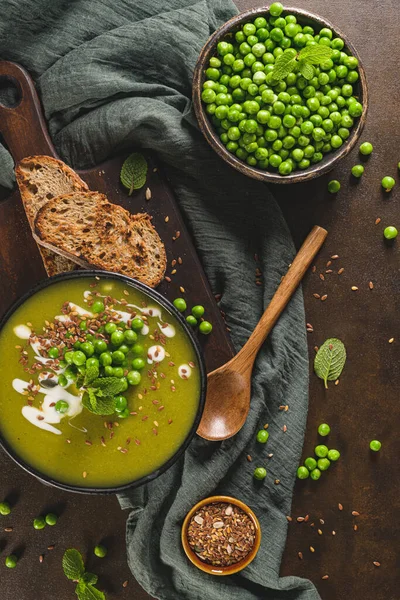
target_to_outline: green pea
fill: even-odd
[[[94,553],[97,557],[102,558],[106,557],[107,553],[107,548],[103,545],[96,545],[94,549]]]
[[[136,317],[132,320],[131,325],[131,329],[135,332],[139,332],[143,329],[144,325],[144,321],[140,318],[138,317]]]
[[[124,396],[120,395],[117,395],[115,399],[115,409],[117,413],[120,413],[124,411],[127,407],[127,400]]]
[[[64,360],[69,364],[71,364],[73,361],[73,356],[74,352],[72,351],[67,351],[66,353],[65,351]]]
[[[4,501],[0,503],[0,515],[5,516],[9,515],[11,512],[11,508],[8,502]]]
[[[33,527],[37,530],[39,530],[44,529],[46,525],[46,521],[44,517],[41,516],[34,519],[33,523]]]
[[[283,5],[279,2],[275,2],[270,6],[269,11],[271,16],[275,17],[279,17],[283,11]]]
[[[140,356],[144,354],[145,352],[143,345],[137,343],[133,345],[132,349],[132,353],[135,355]]]
[[[139,371],[133,370],[127,373],[127,380],[130,385],[134,385],[135,386],[139,384],[141,380],[141,375]]]
[[[92,311],[96,314],[98,314],[104,312],[105,308],[105,307],[104,303],[100,300],[96,300],[91,307]]]
[[[105,332],[110,335],[116,331],[117,330],[117,326],[115,323],[109,322],[105,324]]]
[[[353,176],[357,178],[360,178],[364,172],[364,167],[361,165],[354,165],[351,170]]]
[[[105,366],[104,367],[104,372],[105,376],[110,377],[114,375],[114,370],[112,366],[108,365],[107,365]]]
[[[48,356],[53,359],[57,359],[59,355],[59,349],[56,347],[51,347],[48,351]]]
[[[327,458],[332,462],[336,462],[340,457],[340,452],[335,449],[330,449],[328,452]]]
[[[366,156],[370,155],[373,151],[373,145],[369,142],[365,142],[360,145],[360,153]]]
[[[122,419],[129,417],[130,413],[128,408],[125,409],[119,413],[118,412],[118,417]]]
[[[92,343],[90,342],[83,342],[80,349],[86,356],[87,357],[91,357],[94,353],[94,347]]]
[[[196,327],[198,323],[197,319],[192,315],[188,315],[186,318],[186,322],[192,327]]]
[[[88,358],[86,362],[86,368],[91,368],[95,367],[99,368],[100,364],[98,358],[94,357],[90,357],[92,358]]]
[[[123,343],[124,339],[124,334],[122,331],[116,330],[118,331],[114,331],[111,335],[111,342],[114,346],[118,347],[119,346]]]
[[[107,344],[105,340],[101,339],[97,339],[93,341],[93,345],[95,353],[100,355],[103,353],[107,351]]]
[[[209,335],[212,331],[213,327],[211,323],[207,321],[202,321],[199,326],[199,332],[204,335]]]
[[[69,409],[69,405],[67,401],[63,400],[58,400],[55,405],[55,410],[60,414],[65,414],[67,413]]]
[[[173,304],[178,311],[180,312],[184,312],[187,308],[187,304],[184,298],[176,298],[173,302]]]
[[[392,226],[389,226],[385,228],[383,233],[385,238],[388,240],[392,240],[396,238],[398,234],[398,231],[396,227]]]
[[[340,182],[337,180],[331,180],[328,184],[328,191],[331,193],[336,193],[340,190],[341,186]]]
[[[122,364],[125,358],[125,354],[121,351],[119,350],[117,350],[112,353],[112,363],[118,365]]]
[[[328,424],[324,423],[323,423],[319,425],[318,430],[319,435],[324,437],[330,434],[330,428]]]
[[[325,445],[317,445],[315,448],[315,452],[316,456],[320,458],[324,458],[327,456],[328,452],[329,451],[327,446]]]
[[[266,478],[267,473],[266,469],[262,467],[259,467],[255,469],[253,473],[253,477],[258,480],[262,480]]]
[[[326,458],[320,458],[317,462],[318,467],[320,471],[324,471],[328,469],[330,465],[330,461]]]
[[[261,430],[259,430],[257,434],[257,440],[259,443],[263,443],[263,444],[267,442],[269,437],[269,433],[267,430],[263,429]]]
[[[297,470],[297,475],[298,479],[307,479],[309,476],[309,471],[306,467],[302,466],[300,466]]]
[[[392,177],[388,176],[386,176],[382,179],[381,184],[382,186],[386,192],[390,192],[394,186],[395,185],[395,181]]]
[[[112,363],[112,353],[108,351],[101,353],[99,359],[100,364],[105,367],[111,365]]]
[[[122,352],[126,355],[130,350],[127,344],[123,344],[117,349]]]
[[[18,560],[16,556],[17,555],[10,555],[6,557],[5,561],[5,565],[6,567],[11,569],[16,567],[17,565]]]
[[[86,320],[82,320],[79,325],[79,327],[82,331],[86,331],[87,329],[87,324]]]
[[[63,374],[60,374],[58,377],[58,385],[60,385],[62,387],[67,387],[68,385],[68,381],[67,377]]]
[[[317,466],[317,461],[312,457],[308,457],[304,462],[305,465],[309,471],[310,471],[314,470]]]
[[[85,364],[86,362],[86,356],[83,351],[78,350],[73,353],[72,361],[75,366],[81,366]]]
[[[316,480],[317,480],[321,477],[321,473],[320,469],[316,468],[310,472],[310,475],[311,479]]]
[[[70,382],[71,381],[75,381],[77,377],[77,374],[75,366],[71,365],[69,366],[68,366],[64,372],[64,374]]]
[[[380,441],[376,440],[372,440],[369,446],[372,451],[376,452],[380,451],[382,445]]]
[[[50,526],[54,526],[57,524],[58,518],[54,513],[48,513],[45,518],[46,524]]]
[[[132,360],[132,366],[135,371],[142,370],[145,366],[146,364],[143,358],[136,358]]]

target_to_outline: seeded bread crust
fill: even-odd
[[[30,226],[33,233],[35,217],[42,206],[51,199],[62,194],[78,191],[88,191],[88,185],[69,167],[59,160],[49,156],[38,155],[24,158],[16,166],[15,173],[24,207]],[[45,268],[49,276],[77,269],[76,263],[46,248],[38,246],[40,251]]]
[[[34,237],[39,244],[50,250],[54,251],[86,268],[94,267],[130,276],[152,287],[157,286],[163,278],[166,266],[166,255],[164,246],[158,234],[151,223],[151,217],[147,214],[132,215],[120,206],[110,203],[104,195],[96,192],[76,192],[62,195],[50,200],[38,210],[34,223]]]

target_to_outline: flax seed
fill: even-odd
[[[151,199],[152,195],[150,188],[147,188],[145,193],[145,197],[148,202]]]
[[[352,516],[358,516],[361,514],[357,511],[352,511]]]
[[[126,588],[127,587],[129,582],[127,581],[129,580],[125,580],[122,585],[123,588]]]
[[[285,432],[287,431],[287,427],[285,424],[282,428],[282,431]]]
[[[325,296],[324,294],[321,298],[321,301],[326,301],[327,297],[328,297],[326,293]]]
[[[314,273],[316,272],[316,267],[317,266],[313,265],[311,270],[313,274]]]
[[[314,293],[313,296],[314,298],[319,299],[321,298],[320,294],[316,293]]]
[[[323,577],[322,575],[322,580],[326,580],[330,577],[328,575],[324,575]]]
[[[377,225],[381,222],[381,218],[377,218],[375,221],[375,225]]]
[[[303,560],[303,554],[300,550],[298,553],[298,558],[301,560]]]
[[[339,258],[339,255],[335,254],[336,255],[332,255],[330,258],[333,260],[335,260]]]
[[[343,509],[343,505],[340,503],[338,503],[338,508],[341,512]]]
[[[179,289],[181,293],[185,293],[185,288],[182,286],[181,285]]]
[[[166,216],[164,220],[167,224],[169,220],[169,216]]]
[[[314,547],[310,546],[309,548],[312,553],[316,552],[315,551]]]
[[[358,530],[358,525],[355,524],[353,527],[353,530],[356,531]]]
[[[381,565],[381,563],[377,561],[373,561],[374,566],[376,567],[380,567]]]
[[[304,521],[304,517],[300,516],[301,517],[297,517],[296,521],[298,522],[302,522]]]
[[[336,531],[333,530],[332,533],[333,537],[334,536],[336,535]]]
[[[317,530],[319,535],[323,535],[323,533],[321,529],[319,529]]]
[[[293,520],[291,516],[286,516],[286,518],[288,522],[292,522]]]
[[[251,455],[248,454],[246,457],[248,462],[252,462],[252,458]]]
[[[172,281],[170,277],[169,276],[165,276],[164,278],[167,282],[171,282]]]
[[[51,545],[47,547],[47,550],[50,551],[54,550],[55,546],[56,545]]]
[[[392,344],[394,342],[394,338],[390,338],[388,341],[388,343]]]
[[[343,267],[338,270],[338,275],[341,275],[344,271],[345,270]]]
[[[39,558],[39,562],[42,563],[43,563],[44,557],[44,555],[40,555]]]
[[[351,289],[353,291],[357,291],[359,288],[356,286],[352,286]]]
[[[319,278],[323,281],[325,281],[325,277],[321,272],[319,275]]]

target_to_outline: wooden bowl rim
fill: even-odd
[[[208,142],[216,153],[229,164],[242,173],[255,179],[270,183],[287,184],[307,181],[324,174],[333,169],[340,160],[349,154],[356,144],[361,135],[365,124],[368,107],[368,91],[365,70],[358,52],[346,35],[325,18],[306,10],[286,6],[282,14],[293,14],[298,17],[316,22],[321,27],[329,27],[337,37],[343,39],[345,46],[358,60],[358,71],[360,76],[358,81],[359,93],[363,107],[363,111],[349,137],[337,151],[329,153],[321,162],[311,166],[303,171],[298,171],[286,176],[252,167],[229,152],[218,138],[209,119],[204,110],[201,99],[202,84],[204,76],[204,65],[214,52],[217,42],[238,25],[251,18],[265,15],[269,10],[269,6],[251,9],[238,14],[219,27],[208,39],[201,51],[194,70],[192,95],[195,113],[201,130]]]
[[[209,574],[217,576],[224,576],[236,573],[248,566],[254,559],[259,549],[261,541],[261,528],[258,519],[252,509],[243,502],[236,498],[222,495],[216,495],[204,499],[195,504],[187,514],[182,525],[181,536],[182,544],[186,555],[191,562],[199,569]],[[255,540],[253,548],[247,556],[236,564],[224,567],[216,567],[201,561],[191,549],[187,537],[187,530],[191,519],[198,509],[206,505],[220,502],[225,503],[233,504],[243,510],[251,519],[255,527]]]

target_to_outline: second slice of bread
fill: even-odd
[[[96,192],[74,192],[74,193],[62,195],[50,200],[39,209],[34,222],[34,236],[38,243],[76,262],[84,267],[94,267],[130,276],[152,287],[158,285],[163,278],[166,266],[165,248],[151,222],[150,216],[146,214],[132,215],[120,206],[111,204],[104,195]]]

